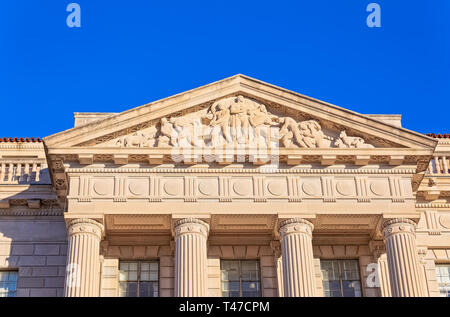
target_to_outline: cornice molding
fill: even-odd
[[[64,212],[63,210],[39,210],[35,211],[27,210],[16,210],[4,209],[0,209],[0,216],[63,216]]]
[[[416,203],[416,208],[450,208],[450,203]]]
[[[293,169],[281,169],[271,168],[266,168],[255,169],[237,168],[226,168],[220,169],[210,168],[186,168],[188,169],[180,168],[68,168],[67,173],[170,173],[172,174],[177,173],[181,174],[192,173],[199,173],[203,174],[214,173],[222,173],[231,174],[235,173],[244,174],[244,173],[251,174],[415,174],[417,169],[311,169],[307,168]]]
[[[32,144],[26,143],[0,143],[0,149],[16,149],[20,150],[21,149],[35,149],[44,150],[44,148],[43,143]]]

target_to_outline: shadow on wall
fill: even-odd
[[[63,296],[67,248],[67,233],[62,210],[56,203],[56,197],[49,179],[44,176],[49,174],[41,171],[43,177],[37,182],[27,182],[26,177],[22,180],[16,180],[15,184],[0,182],[0,191],[2,195],[0,209],[0,293],[7,293],[11,296],[27,297],[32,296]],[[22,185],[30,185],[26,190],[15,192],[9,196],[4,194],[13,191]]]

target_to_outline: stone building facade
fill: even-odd
[[[450,293],[450,138],[446,135],[424,135],[402,128],[399,115],[363,115],[241,75],[226,79],[120,113],[75,113],[74,128],[40,139],[0,139],[0,296],[368,296],[444,296]]]

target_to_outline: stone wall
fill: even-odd
[[[0,217],[0,269],[13,269],[18,271],[17,296],[21,296],[25,297],[32,296],[64,296],[64,286],[67,246],[67,237],[65,224],[62,217],[48,217],[34,218],[22,217],[18,218],[10,217]]]

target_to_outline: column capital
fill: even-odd
[[[306,234],[312,237],[312,232],[314,228],[314,225],[309,221],[305,219],[301,218],[291,218],[283,220],[278,224],[278,230],[281,237],[282,238],[289,234],[297,233],[297,234],[301,233]]]
[[[175,222],[173,228],[174,226],[175,237],[177,237],[183,234],[190,233],[196,233],[204,235],[207,239],[209,232],[209,224],[202,220],[197,218],[184,218],[176,221]]]
[[[67,227],[68,235],[71,236],[78,233],[85,233],[92,234],[96,236],[100,239],[102,238],[104,232],[104,228],[103,224],[99,223],[99,222],[89,218],[75,218],[77,219],[73,219],[68,222]]]
[[[392,235],[399,233],[404,233],[415,234],[416,224],[413,220],[406,218],[396,218],[394,219],[390,219],[383,222],[382,226],[382,230],[384,238],[386,238]]]

